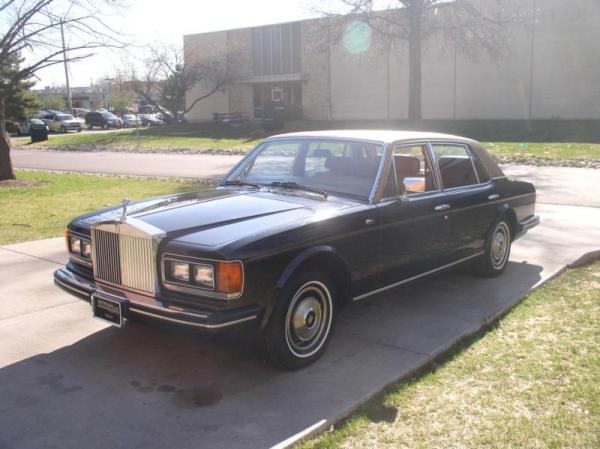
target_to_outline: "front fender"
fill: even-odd
[[[347,270],[348,268],[348,263],[336,250],[336,249],[329,245],[320,245],[308,248],[302,251],[291,260],[281,274],[276,285],[277,289],[282,289],[295,272],[303,263],[312,258],[319,255],[323,255],[332,256],[342,263]]]

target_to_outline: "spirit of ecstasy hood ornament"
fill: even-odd
[[[121,203],[123,209],[122,210],[121,221],[126,221],[127,207],[130,203],[130,200],[126,198],[124,198]]]

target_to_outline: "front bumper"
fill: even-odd
[[[201,329],[209,331],[216,331],[244,324],[259,323],[259,318],[262,310],[257,306],[241,307],[236,309],[222,310],[210,310],[188,309],[168,305],[150,297],[117,289],[94,282],[71,271],[66,266],[55,271],[54,276],[55,284],[70,293],[90,303],[92,294],[98,294],[117,299],[125,303],[125,318],[128,319],[137,317],[164,322],[171,324]]]

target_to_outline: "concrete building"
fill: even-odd
[[[189,58],[205,58],[226,52],[234,52],[237,65],[236,76],[227,89],[199,102],[187,116],[192,121],[212,121],[214,113],[240,113],[250,118],[259,118],[277,109],[289,119],[323,120],[401,120],[407,118],[408,96],[408,60],[406,47],[387,48],[378,36],[359,22],[349,23],[341,39],[324,45],[328,19],[314,19],[297,22],[184,36],[185,55]],[[452,43],[431,40],[423,50],[423,89],[422,102],[424,119],[459,120],[537,120],[554,119],[577,120],[600,120],[600,0],[517,0],[520,7],[533,13],[529,24],[513,25],[504,57],[493,60],[483,54],[476,60],[458,51]],[[198,86],[188,92],[186,99],[189,105],[206,87]]]

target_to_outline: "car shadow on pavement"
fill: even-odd
[[[476,279],[463,267],[349,305],[339,316],[335,335],[325,355],[319,362],[299,372],[289,373],[275,370],[267,363],[254,338],[211,338],[134,323],[121,329],[107,328],[52,352],[31,357],[0,369],[0,448],[112,448],[125,447],[164,448],[221,447],[230,449],[270,447],[307,428],[344,416],[358,404],[378,393],[385,386],[431,363],[431,357],[449,353],[463,337],[476,333],[483,325],[513,306],[541,279],[541,266],[511,262],[503,276],[493,279]],[[397,413],[393,408],[371,404],[365,410],[366,416],[375,421],[393,421]]]

